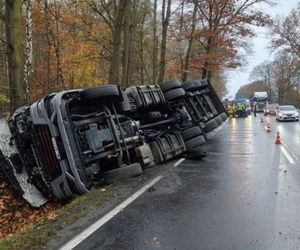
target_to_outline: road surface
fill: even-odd
[[[142,194],[120,212],[75,247],[75,249],[165,249],[261,249],[300,249],[300,122],[277,123],[274,117],[268,118],[258,115],[258,117],[249,117],[245,119],[233,119],[227,122],[222,129],[204,146],[209,155],[205,160],[199,161],[185,160],[177,166],[173,164],[166,169],[162,167],[161,172],[156,174],[162,177],[152,188]],[[284,144],[279,146],[274,143],[277,130]],[[269,121],[272,128],[272,133],[266,133],[265,126]],[[264,123],[259,122],[261,117],[265,119]]]

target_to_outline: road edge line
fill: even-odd
[[[281,151],[289,162],[291,164],[296,164],[295,159],[293,157],[288,151],[284,144],[280,145],[280,147]]]
[[[185,159],[186,161],[186,158],[183,158],[179,159],[179,160],[175,162],[174,167],[176,167],[180,165]]]
[[[119,213],[125,208],[129,205],[140,196],[149,188],[159,181],[164,176],[157,176],[157,177],[152,180],[152,181],[145,185],[125,200],[105,215],[92,224],[74,237],[66,243],[61,247],[60,246],[59,250],[71,250],[83,241],[101,227],[107,222]]]

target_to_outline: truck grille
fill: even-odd
[[[60,164],[56,156],[53,146],[51,138],[51,135],[48,126],[38,125],[40,126],[35,126],[36,133],[38,142],[38,147],[41,154],[38,158],[42,158],[41,161],[43,163],[42,167],[47,174],[52,178],[50,179],[54,179],[61,175],[61,169]]]

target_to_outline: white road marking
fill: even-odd
[[[144,186],[135,193],[129,197],[124,201],[104,216],[84,230],[73,238],[60,248],[58,249],[61,250],[71,250],[92,234],[107,222],[119,213],[130,204],[140,196],[149,188],[159,181],[162,177],[163,176],[158,176],[150,182]]]
[[[285,146],[286,145],[280,145],[280,149],[281,151],[287,159],[288,160],[290,164],[296,164],[294,159],[290,153],[288,151]]]
[[[178,160],[174,165],[174,167],[176,167],[180,165],[185,159],[186,158],[182,158]]]
[[[281,142],[282,144],[285,148],[290,154],[294,160],[295,161],[297,162],[298,160],[297,156],[296,156],[292,150],[290,150],[288,146],[283,142]]]

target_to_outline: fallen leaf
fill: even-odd
[[[159,241],[158,237],[154,237],[153,239],[155,243],[155,244],[159,245],[160,243],[160,239]]]
[[[50,213],[47,217],[48,220],[55,221],[58,219],[58,215],[54,213]]]

